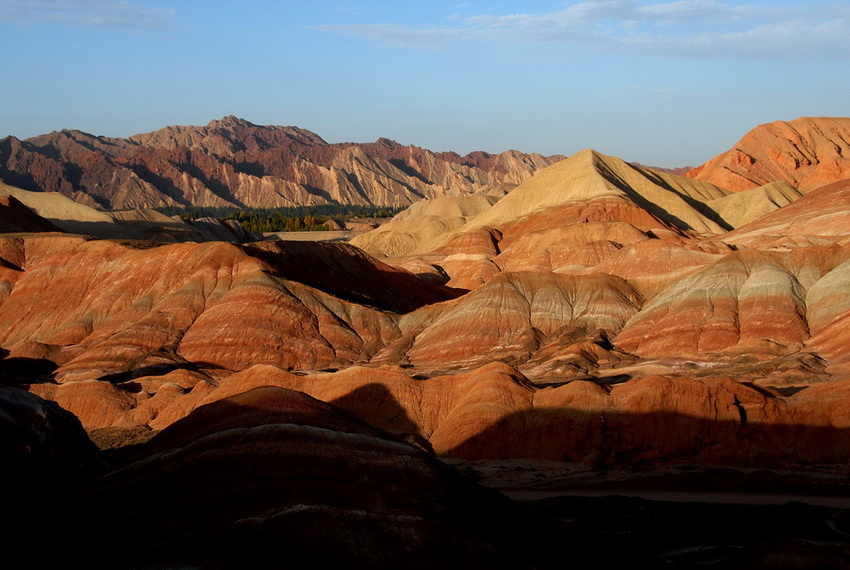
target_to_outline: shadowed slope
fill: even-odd
[[[202,407],[167,429],[135,453],[133,462],[108,476],[86,499],[88,524],[97,529],[104,547],[100,555],[120,552],[144,534],[147,546],[133,561],[154,564],[188,564],[261,567],[434,568],[533,568],[519,551],[519,542],[502,529],[513,513],[506,499],[462,480],[428,455],[303,394],[266,386]]]
[[[61,231],[59,228],[27,207],[13,196],[0,197],[0,233],[33,232],[57,232]]]

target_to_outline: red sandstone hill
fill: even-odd
[[[124,139],[100,137],[77,131],[65,130],[20,141],[12,136],[0,141],[0,181],[32,191],[58,192],[86,205],[107,209],[148,208],[171,205],[268,207],[338,203],[347,204],[406,205],[421,199],[486,191],[504,193],[529,178],[536,171],[560,158],[509,151],[494,156],[480,151],[462,157],[454,153],[438,153],[384,139],[368,144],[328,144],[316,134],[294,127],[258,126],[230,115],[201,127],[174,126]]]
[[[731,149],[689,172],[687,176],[708,182],[732,191],[746,190],[777,181],[783,181],[805,192],[830,183],[850,177],[850,118],[805,117],[786,122],[778,121],[758,126],[747,134]]]

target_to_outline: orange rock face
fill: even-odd
[[[770,182],[783,181],[805,192],[850,177],[850,143],[850,118],[801,118],[789,122],[779,121],[759,126],[748,133],[732,149],[687,173],[689,177],[708,182],[732,191],[748,190]]]
[[[56,237],[13,242],[9,247],[13,254],[15,244],[23,248],[26,272],[7,271],[11,291],[0,309],[3,345],[14,357],[45,358],[58,364],[57,377],[62,382],[95,378],[150,368],[183,366],[188,360],[201,368],[234,370],[262,362],[301,369],[336,365],[368,358],[397,334],[396,311],[451,297],[452,293],[377,262],[343,245],[313,244],[266,245],[242,248],[222,243],[177,245],[138,249],[113,242]],[[309,275],[300,264],[311,258],[320,272],[322,262],[330,275]],[[361,302],[345,301],[332,293]]]
[[[744,225],[722,236],[723,242],[758,248],[777,247],[794,247],[839,242],[846,236],[846,227],[850,222],[848,208],[850,201],[850,181],[843,180],[815,189],[799,200],[765,216]]]
[[[300,376],[269,366],[257,366],[231,376],[214,388],[195,389],[183,396],[173,396],[152,425],[165,427],[205,405],[267,385],[303,392],[348,411],[361,420],[414,441],[425,442],[439,455],[468,458],[545,458],[615,466],[650,461],[695,461],[700,463],[784,467],[808,463],[842,463],[847,416],[843,405],[822,405],[827,393],[835,397],[843,393],[845,383],[817,385],[790,398],[724,377],[649,376],[606,388],[589,381],[575,381],[562,386],[540,388],[510,366],[495,362],[467,372],[416,381],[402,369],[354,367],[335,373]]]

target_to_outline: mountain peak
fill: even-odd
[[[210,121],[207,126],[209,128],[244,127],[255,127],[256,125],[246,120],[231,114],[223,117],[220,119]]]

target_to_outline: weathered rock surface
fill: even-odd
[[[45,358],[59,365],[55,376],[62,382],[131,374],[136,370],[185,368],[189,361],[197,368],[235,370],[262,362],[300,369],[319,368],[367,359],[397,334],[397,312],[409,311],[424,304],[452,298],[452,292],[385,265],[344,244],[278,242],[240,247],[221,243],[168,245],[149,247],[60,236],[17,239],[5,242],[10,260],[4,287],[8,292],[0,309],[3,345],[14,357]]]
[[[738,228],[748,223],[761,218],[799,199],[803,194],[793,187],[784,182],[773,182],[760,187],[734,193],[719,199],[707,201],[707,204],[734,228]]]
[[[778,121],[758,126],[747,134],[728,151],[687,173],[688,177],[708,182],[731,191],[749,190],[771,182],[784,182],[804,192],[850,177],[850,118],[806,117],[786,122]]]
[[[328,144],[317,135],[295,127],[261,126],[230,116],[201,127],[176,126],[124,139],[99,137],[78,131],[64,130],[22,141],[10,136],[0,142],[0,180],[28,190],[59,193],[85,205],[111,209],[150,208],[169,205],[267,207],[340,203],[345,204],[406,205],[424,198],[466,195],[481,191],[506,192],[524,181],[535,171],[560,159],[510,151],[496,155],[478,152],[462,157],[453,153],[437,153],[383,139],[371,144]]]
[[[769,255],[744,252],[729,255],[666,289],[629,321],[615,342],[624,349],[644,357],[712,354],[730,350],[737,352],[795,350],[800,348],[809,335],[806,319],[805,289],[792,271],[782,265],[781,260]]]
[[[181,396],[172,395],[152,424],[162,428],[190,414],[194,409],[265,385],[301,391],[348,411],[361,420],[413,441],[427,442],[437,454],[465,458],[540,458],[616,466],[646,462],[669,461],[768,467],[797,467],[802,463],[841,465],[846,459],[842,447],[848,439],[846,409],[842,404],[847,382],[817,384],[790,397],[726,377],[649,376],[608,387],[583,379],[559,386],[538,387],[514,368],[501,363],[491,363],[463,373],[420,379],[411,378],[404,369],[353,367],[340,372],[301,376],[270,366],[256,366],[226,378],[218,387],[195,390]]]
[[[479,289],[443,307],[432,306],[407,315],[399,321],[403,342],[412,337],[411,345],[405,352],[407,359],[415,365],[440,368],[448,363],[465,366],[496,360],[519,361],[527,359],[541,347],[560,335],[572,335],[579,331],[603,331],[615,335],[638,310],[642,299],[624,280],[606,275],[576,276],[547,273],[502,273]]]
[[[449,196],[419,201],[397,215],[389,222],[371,232],[354,237],[350,242],[375,255],[390,257],[407,254],[412,252],[432,249],[435,241],[440,240],[449,232],[463,227],[469,219],[488,209],[498,200],[494,196],[474,195],[472,196]]]
[[[812,191],[796,202],[748,223],[724,235],[720,239],[727,243],[757,248],[777,248],[792,249],[802,246],[827,244],[845,241],[848,235],[847,228],[850,221],[850,180],[841,180]]]

